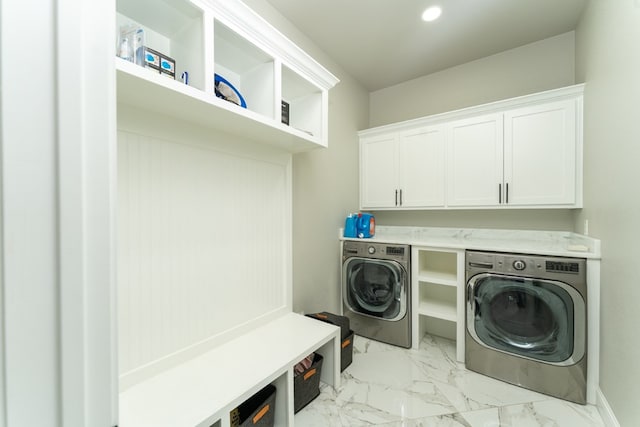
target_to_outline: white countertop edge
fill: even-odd
[[[576,233],[563,231],[483,229],[427,227],[387,226],[377,226],[375,237],[366,239],[350,238],[343,237],[343,228],[339,230],[339,240],[368,241],[382,243],[405,244],[416,246],[424,246],[449,249],[494,251],[546,255],[578,258],[601,259],[601,249],[600,240]]]

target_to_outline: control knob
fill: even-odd
[[[520,271],[524,270],[526,267],[526,263],[522,260],[517,260],[513,262],[513,267],[515,270]]]
[[[368,249],[368,253],[372,255],[375,254],[376,250],[375,247],[371,246],[369,246]]]

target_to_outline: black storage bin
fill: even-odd
[[[247,427],[251,426],[268,427],[273,427],[275,418],[275,409],[276,387],[271,384],[269,384],[252,396],[231,412],[230,416],[231,420],[231,427]]]
[[[353,347],[354,332],[350,329],[349,334],[346,338],[342,339],[341,346],[341,372],[343,371],[352,363]]]
[[[341,372],[345,370],[352,362],[354,332],[350,328],[349,318],[342,316],[326,312],[322,312],[318,313],[310,314],[306,316],[325,322],[333,324],[341,328]]]
[[[306,370],[299,374],[294,376],[294,413],[298,412],[302,409],[320,394],[319,386],[320,384],[320,377],[323,359],[321,355],[316,353],[310,367]]]
[[[342,316],[326,312],[319,312],[321,313],[308,314],[307,316],[324,322],[333,324],[341,328],[341,340],[346,339],[352,331],[350,329],[350,325],[349,318]]]

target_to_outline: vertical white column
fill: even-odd
[[[115,1],[111,0],[90,4],[81,0],[57,0],[57,63],[58,147],[59,271],[60,289],[59,302],[62,421],[63,426],[115,425],[117,421],[117,391],[115,289],[116,123],[114,58],[115,54]]]
[[[456,263],[457,281],[457,316],[458,316],[456,328],[456,356],[458,362],[465,362],[465,355],[466,309],[466,263],[465,259],[466,255],[465,250],[457,251]]]
[[[1,137],[2,233],[0,242],[2,293],[0,298],[3,332],[0,361],[3,369],[0,426],[62,426],[115,425],[116,417],[112,408],[114,385],[112,349],[112,240],[113,215],[110,209],[114,176],[111,172],[115,130],[115,86],[112,60],[115,2],[108,1],[89,6],[79,0],[35,1],[2,0],[0,20],[0,79]]]
[[[214,15],[210,10],[206,9],[203,14],[203,45],[204,53],[203,51],[204,65],[204,89],[206,93],[215,94],[214,75],[216,71],[214,67],[216,54],[214,40]]]
[[[55,426],[60,424],[58,319],[57,212],[55,71],[51,68],[55,61],[55,1],[26,1],[2,0],[1,42],[2,136],[2,228],[3,282],[4,362],[6,401],[5,423],[10,426],[45,425]]]

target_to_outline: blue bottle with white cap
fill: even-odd
[[[345,222],[344,233],[344,237],[347,238],[356,238],[357,236],[357,216],[356,214],[352,214],[350,213],[347,217]]]

